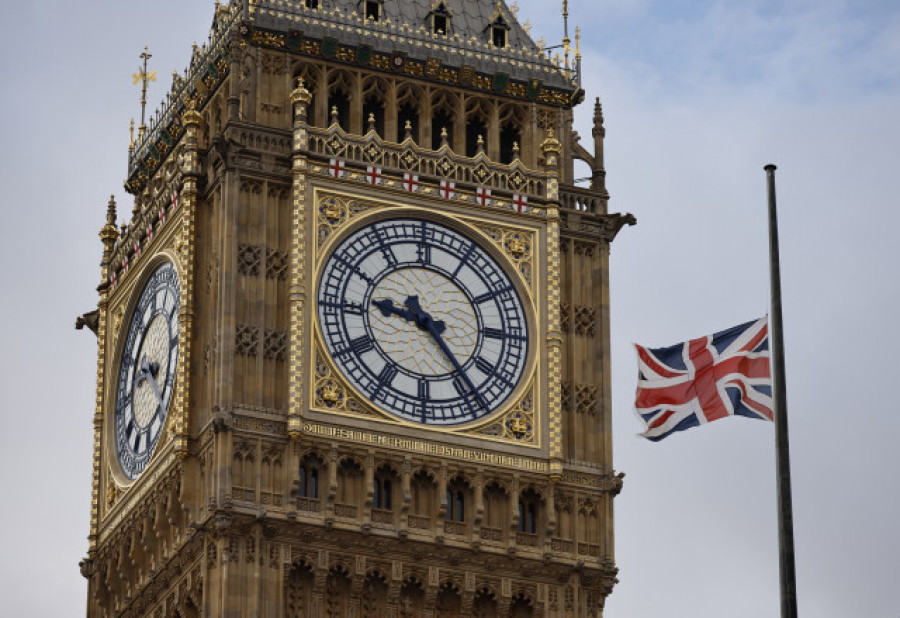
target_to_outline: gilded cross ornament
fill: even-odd
[[[146,96],[148,83],[156,81],[158,72],[154,70],[148,73],[147,68],[148,60],[153,56],[148,52],[148,48],[145,46],[144,50],[139,57],[143,60],[143,67],[138,69],[138,72],[133,74],[133,85],[140,83],[142,84],[141,101],[141,124],[139,128],[140,134],[143,135],[146,130],[145,120]]]

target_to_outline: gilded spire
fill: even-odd
[[[143,52],[139,57],[143,60],[143,66],[138,68],[138,72],[132,75],[133,79],[133,85],[140,83],[142,84],[141,99],[141,124],[139,128],[140,136],[143,136],[146,129],[145,120],[146,98],[148,83],[157,80],[157,70],[148,73],[147,69],[148,61],[153,55],[148,52],[148,48],[145,46]]]

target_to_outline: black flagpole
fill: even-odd
[[[797,607],[790,468],[785,373],[779,252],[774,173],[777,166],[770,164],[764,167],[767,175],[768,197],[771,300],[770,331],[775,427],[776,433],[776,465],[778,504],[781,618],[797,618]]]

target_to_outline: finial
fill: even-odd
[[[447,146],[449,145],[447,128],[443,127],[441,131],[441,147]]]
[[[581,38],[580,33],[580,27],[576,27],[576,58],[579,59],[581,58],[580,43]]]
[[[411,122],[408,118],[405,122],[404,129],[405,131],[404,140],[413,138],[412,137],[412,124]]]
[[[133,117],[130,122],[129,133],[129,151],[131,152],[134,147],[134,134],[135,122]]]
[[[374,132],[375,130],[375,122],[376,122],[374,113],[370,113],[367,120],[368,124],[368,131],[370,132]]]
[[[477,150],[480,154],[484,152],[484,139],[483,135],[479,134],[477,140]]]
[[[115,242],[119,235],[116,228],[116,204],[114,196],[110,194],[107,210],[106,219],[106,223],[100,230],[99,235],[104,247],[104,254],[103,261],[106,262],[110,259]]]
[[[518,159],[520,154],[520,149],[519,144],[516,140],[515,142],[514,140],[512,150],[514,159]]]
[[[107,215],[106,222],[107,220],[107,225],[111,225],[113,229],[115,229],[116,219],[116,204],[115,200],[114,195],[110,195],[110,198],[108,202]]]
[[[145,128],[145,120],[146,96],[148,83],[157,79],[157,70],[147,73],[147,66],[148,60],[153,56],[148,51],[147,45],[143,51],[139,58],[143,59],[143,66],[138,68],[138,72],[132,75],[133,79],[133,85],[140,83],[142,84],[141,101],[141,117],[140,136],[143,136]]]
[[[336,106],[332,106],[331,113],[331,123],[334,125],[339,124],[339,114],[337,106],[335,105]]]
[[[303,109],[303,113],[306,114],[306,107],[312,102],[312,94],[305,87],[305,81],[299,74],[296,78],[296,87],[290,96],[292,104],[302,103]]]

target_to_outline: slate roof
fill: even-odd
[[[577,88],[558,66],[551,62],[522,27],[504,2],[495,0],[382,0],[381,19],[376,22],[363,20],[366,0],[319,0],[319,9],[307,9],[305,0],[258,0],[251,6],[252,24],[257,27],[278,30],[299,29],[305,36],[319,38],[328,36],[350,45],[370,44],[375,50],[391,53],[402,52],[416,58],[437,57],[443,64],[456,67],[466,64],[488,73],[502,72],[518,80],[539,79],[547,86],[573,90]],[[449,32],[447,36],[432,34],[431,14],[439,4],[444,4],[451,15]],[[509,28],[506,48],[497,48],[491,42],[490,26],[499,15]]]

